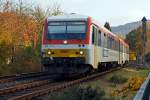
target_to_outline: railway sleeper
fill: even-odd
[[[69,82],[58,85],[52,86],[48,86],[50,87],[41,90],[35,91],[32,92],[32,93],[21,95],[23,96],[17,96],[13,98],[10,99],[12,100],[29,99],[36,98],[34,97],[38,98],[38,96],[46,95],[51,92],[58,91],[59,91],[68,87],[70,87],[77,84],[82,84],[80,83],[84,82],[88,80],[91,80],[92,79],[100,76],[110,72],[117,70],[121,69],[120,68],[116,68],[115,70],[114,69],[100,73],[95,73],[97,74],[92,75],[79,79]]]
[[[0,95],[7,94],[8,93],[12,93],[16,91],[24,90],[25,89],[37,87],[45,84],[48,84],[48,82],[46,79],[45,81],[41,82],[43,81],[39,82],[37,82],[26,84],[22,84],[12,87],[1,89],[0,90]]]

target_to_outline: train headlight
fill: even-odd
[[[82,51],[79,52],[81,56],[82,55],[85,53]]]
[[[48,51],[48,55],[52,54],[51,53],[51,51]]]
[[[67,40],[64,40],[63,43],[66,44],[68,43]]]

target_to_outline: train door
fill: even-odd
[[[103,42],[103,56],[104,62],[108,62],[108,55],[109,57],[108,52],[108,48],[107,50],[108,46],[108,43],[106,42],[108,42],[106,33],[104,33]]]
[[[94,54],[93,55],[94,59],[93,57],[94,61],[94,68],[97,69],[99,60],[100,58],[100,50],[98,44],[98,42],[99,38],[98,40],[99,35],[98,32],[99,34],[98,29],[95,25],[93,25],[92,30],[92,43],[94,47],[93,48]]]

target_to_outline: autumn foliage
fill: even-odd
[[[128,81],[128,82],[123,88],[115,90],[111,92],[111,96],[115,96],[118,95],[123,94],[129,91],[135,91],[139,90],[140,86],[141,86],[145,79],[145,78],[138,76],[135,76],[131,77]]]
[[[10,0],[0,0],[0,68],[2,66],[19,64],[19,66],[35,66],[40,65],[40,54],[41,40],[43,25],[45,17],[51,15],[49,14],[54,14],[56,15],[62,13],[55,3],[55,10],[53,6],[52,9],[46,9],[46,11],[39,6],[37,5],[31,5],[26,2],[28,1],[23,0],[18,0],[14,1]],[[32,62],[35,62],[36,65],[32,64]],[[31,3],[30,2],[30,1],[27,2]]]
[[[128,32],[130,33],[126,35],[126,39],[129,44],[129,47],[131,52],[135,52],[137,55],[137,56],[146,56],[146,57],[147,60],[147,57],[149,58],[149,56],[147,56],[145,55],[149,54],[150,52],[150,44],[149,46],[150,42],[150,21],[147,21],[146,26],[147,26],[146,35],[146,41],[144,40],[143,39],[143,33],[142,26],[140,26],[136,29],[135,29],[130,32]],[[146,45],[144,45],[144,41],[146,42]],[[150,60],[147,61],[150,62]]]

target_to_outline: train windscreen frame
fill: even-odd
[[[49,21],[48,24],[47,40],[48,39],[53,39],[51,40],[57,39],[61,39],[59,40],[63,39],[61,40],[65,39],[69,40],[70,39],[85,39],[86,35],[87,27],[86,21]]]

